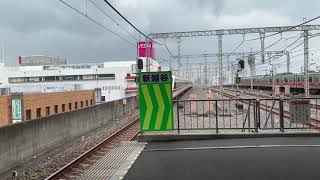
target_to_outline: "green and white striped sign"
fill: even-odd
[[[168,131],[173,130],[174,126],[173,123],[172,88],[172,76],[171,71],[165,71],[161,72],[145,72],[139,73],[139,89],[140,111],[140,131]]]

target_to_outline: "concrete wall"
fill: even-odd
[[[78,137],[100,126],[105,123],[109,122],[127,115],[133,111],[136,105],[134,96],[130,98],[127,98],[125,106],[123,104],[123,100],[114,101],[96,105],[68,112],[19,123],[6,126],[0,128],[0,172],[5,171],[17,165],[23,161],[27,160],[40,153],[46,152],[49,149],[63,143],[69,141],[73,138]]]

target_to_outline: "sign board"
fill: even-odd
[[[142,42],[137,42],[137,57],[146,57],[147,55],[147,51],[146,44],[148,44],[144,41],[140,41]],[[148,42],[149,49],[148,47],[149,53],[148,51],[149,55],[148,57],[152,57],[150,58],[155,59],[155,55],[153,46],[153,42],[151,41]]]
[[[290,107],[289,105],[290,111],[290,119],[291,123],[305,123],[310,122],[310,100],[304,99],[293,99],[291,100],[290,101]]]
[[[139,73],[139,91],[140,113],[140,131],[167,131],[174,130],[173,119],[173,112],[172,89],[172,76],[171,71],[165,71],[161,72],[145,72]]]
[[[13,123],[17,122],[21,122],[22,120],[22,106],[21,99],[12,99],[11,103],[12,107],[12,117]]]
[[[101,88],[96,88],[94,89],[95,93],[95,101],[96,103],[100,103],[102,101]]]

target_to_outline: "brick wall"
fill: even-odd
[[[64,92],[46,93],[42,93],[24,94],[23,98],[24,106],[24,120],[28,120],[38,118],[38,116],[43,117],[47,116],[48,114],[51,115],[63,112],[63,105],[64,107],[64,113],[69,111],[86,107],[91,105],[91,100],[93,105],[95,104],[94,99],[94,90],[84,90],[82,91],[72,91]],[[29,115],[30,119],[28,118],[27,111],[31,114]],[[40,115],[38,111],[37,113],[37,108],[39,112],[40,110]]]
[[[10,105],[11,100],[11,96],[0,96],[0,126],[8,124],[12,123],[11,122],[11,103]]]
[[[30,120],[34,119],[64,112],[73,111],[71,110],[79,109],[90,106],[95,104],[94,90],[84,90],[80,91],[69,91],[65,92],[45,93],[41,93],[23,94],[23,107],[24,105],[23,112],[23,116],[24,120]],[[11,96],[0,96],[0,126],[11,124]],[[64,105],[64,111],[62,110]]]

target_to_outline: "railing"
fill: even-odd
[[[318,132],[319,128],[320,120],[319,116],[320,112],[320,107],[318,103],[319,98],[270,98],[268,99],[227,99],[205,100],[175,100],[175,130],[179,133],[192,133],[196,132],[215,133],[254,133],[263,132],[267,133],[272,132],[280,132],[313,131]]]

